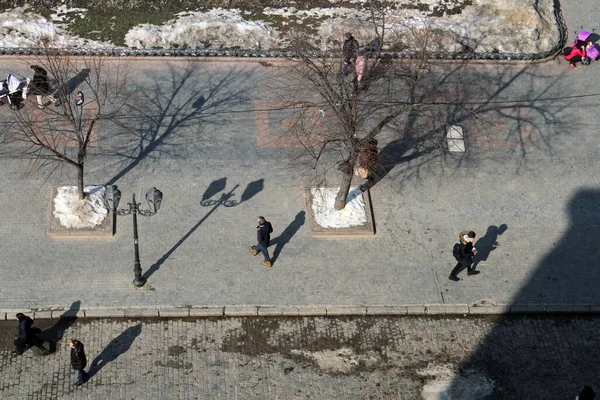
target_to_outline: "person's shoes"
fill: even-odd
[[[253,256],[255,256],[260,252],[253,246],[249,246],[248,248],[250,252]]]
[[[460,277],[459,279],[458,277],[454,275],[450,275],[449,278],[451,280],[456,282],[460,281]]]
[[[74,386],[78,387],[79,386],[80,386],[85,382],[81,381],[76,381],[78,382],[74,383]]]
[[[267,267],[272,267],[272,262],[270,261],[262,261],[263,264]]]
[[[570,65],[570,66],[574,68],[578,67],[573,63],[572,62],[568,64]]]
[[[468,276],[475,275],[479,274],[481,272],[479,271],[474,270],[472,271],[468,271],[467,274]]]
[[[38,105],[38,108],[43,110],[44,108],[45,110],[45,106],[42,105]]]
[[[51,353],[49,351],[44,349],[45,350],[41,351],[42,356],[47,356]]]

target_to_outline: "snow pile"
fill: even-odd
[[[278,42],[277,38],[278,33],[270,28],[264,22],[249,21],[245,20],[238,9],[228,10],[218,8],[205,12],[185,12],[177,14],[178,18],[167,22],[160,26],[149,24],[140,25],[130,30],[125,37],[126,46],[138,48],[152,48],[156,47],[167,48],[178,47],[201,48],[228,48],[237,47],[245,49],[266,49],[274,47]]]
[[[392,50],[417,49],[423,43],[427,43],[430,51],[460,52],[465,51],[523,53],[536,53],[549,50],[558,42],[558,28],[555,20],[553,0],[453,0],[422,0],[418,10],[412,0],[397,0],[390,3],[396,6],[374,12],[375,22],[365,2],[357,1],[363,8],[330,7],[304,10],[293,7],[277,8],[266,8],[257,13],[235,9],[216,8],[205,12],[187,11],[175,14],[173,19],[161,25],[144,24],[131,28],[123,40],[127,46],[141,49],[158,48],[206,48],[277,49],[286,48],[291,37],[288,26],[305,27],[308,43],[324,50],[339,51],[344,32],[352,32],[362,46],[374,40],[374,22],[381,28],[381,16],[385,17],[385,45]],[[69,8],[63,5],[54,10],[50,20],[27,11],[27,6],[12,9],[0,14],[0,47],[37,47],[41,37],[51,38],[54,47],[111,48],[113,44],[85,39],[67,34],[68,24],[75,18],[86,18],[87,9]]]
[[[77,199],[77,186],[64,186],[58,188],[56,197],[54,199],[54,209],[53,216],[58,219],[63,227],[76,229],[91,228],[99,224],[105,219],[108,214],[108,210],[104,202],[104,186],[87,186],[84,190],[87,195],[83,200]]]
[[[41,47],[40,42],[43,39],[49,39],[52,43],[52,47],[69,48],[108,48],[115,47],[111,44],[82,38],[70,35],[61,28],[61,23],[65,18],[66,14],[71,12],[84,13],[85,9],[68,9],[64,6],[59,7],[56,12],[52,16],[53,20],[51,21],[39,15],[27,11],[27,6],[7,10],[0,14],[0,47],[5,47],[9,48],[18,47],[26,48],[33,47]]]
[[[340,188],[312,188],[311,191],[313,199],[312,208],[316,223],[322,227],[327,228],[341,228],[366,225],[367,221],[365,203],[362,196],[362,191],[356,187],[352,187],[347,198],[347,203],[344,209],[337,211],[334,207],[335,198]]]

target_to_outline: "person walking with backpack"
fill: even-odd
[[[264,260],[262,263],[267,267],[271,267],[272,263],[268,251],[268,247],[270,244],[270,234],[273,230],[271,223],[267,221],[263,216],[258,216],[258,225],[256,229],[257,233],[257,240],[258,244],[253,246],[249,246],[249,250],[252,255],[256,256],[260,252],[263,254]]]
[[[87,364],[87,361],[84,349],[84,345],[79,340],[73,339],[68,343],[71,348],[71,365],[73,369],[76,373],[77,379],[75,386],[79,386],[86,382],[88,378],[87,372],[83,371]]]
[[[459,281],[457,274],[461,271],[466,268],[468,276],[479,274],[479,271],[476,271],[472,268],[473,258],[477,253],[477,249],[472,245],[476,235],[474,231],[464,231],[459,234],[459,243],[454,244],[453,255],[458,262],[450,274],[449,279],[453,281]]]

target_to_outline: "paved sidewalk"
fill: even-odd
[[[600,326],[600,318],[549,318],[513,317],[495,322],[488,318],[406,318],[227,318],[223,319],[103,320],[64,321],[56,325],[49,321],[35,321],[45,332],[41,335],[53,341],[62,336],[55,353],[43,358],[34,348],[20,356],[11,355],[17,324],[12,322],[0,322],[0,398],[5,399],[227,399],[324,399],[451,399],[472,400],[486,398],[535,399],[556,400],[573,398],[584,384],[598,385],[598,362],[592,350],[600,345],[597,333]],[[72,337],[84,342],[91,379],[80,388],[72,387],[75,377],[70,365],[68,342]],[[467,360],[485,337],[489,344],[477,359]]]
[[[70,173],[45,181],[41,175],[24,180],[19,165],[0,160],[1,260],[0,312],[14,313],[17,309],[42,311],[41,316],[51,317],[49,310],[64,310],[77,301],[79,311],[97,315],[156,312],[161,309],[209,307],[218,310],[238,310],[243,316],[271,306],[280,311],[307,309],[307,313],[321,313],[346,307],[352,314],[383,306],[416,306],[417,310],[434,309],[439,305],[464,312],[477,305],[488,305],[486,311],[566,310],[597,311],[600,304],[597,237],[600,233],[600,167],[596,128],[600,123],[596,90],[600,81],[594,67],[567,69],[561,59],[543,64],[473,64],[465,73],[501,102],[496,107],[494,130],[484,123],[468,122],[466,129],[473,139],[468,158],[459,162],[439,157],[423,164],[426,157],[411,158],[410,153],[394,146],[391,135],[383,136],[379,146],[400,163],[371,191],[377,235],[366,238],[312,238],[308,233],[302,188],[304,184],[297,171],[286,167],[286,149],[272,144],[283,128],[278,113],[269,114],[269,136],[265,139],[256,105],[271,99],[278,70],[255,62],[199,62],[156,60],[134,60],[131,87],[153,94],[146,110],[162,118],[160,125],[140,120],[140,136],[128,136],[111,125],[100,126],[97,145],[88,159],[87,184],[118,183],[125,200],[135,191],[140,197],[154,185],[166,194],[158,215],[139,219],[141,263],[149,283],[139,290],[133,287],[132,219],[120,216],[115,237],[98,239],[48,238],[46,228],[52,186],[75,182]],[[459,230],[476,230],[482,257],[477,267],[482,273],[453,283],[446,278],[455,263],[450,254]],[[279,254],[273,268],[267,269],[248,253],[247,246],[253,244],[256,215],[264,215],[273,223],[275,243],[270,250]],[[3,60],[4,69],[27,72],[27,60]],[[504,224],[508,229],[496,238],[493,229]],[[230,196],[227,203],[216,202],[224,193]],[[528,107],[513,107],[518,99]],[[567,21],[574,13],[566,9]]]

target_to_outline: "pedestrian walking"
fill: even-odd
[[[466,268],[468,275],[475,275],[480,273],[472,268],[473,258],[477,253],[477,249],[473,245],[473,241],[477,234],[473,231],[464,231],[459,234],[459,243],[454,244],[453,255],[458,262],[450,274],[449,279],[455,281],[459,281],[457,274],[461,271]]]
[[[268,251],[268,247],[270,243],[270,235],[273,231],[271,223],[267,221],[263,216],[258,216],[258,225],[256,229],[257,233],[257,245],[253,246],[249,246],[249,250],[252,255],[256,256],[260,251],[264,258],[263,264],[267,267],[271,267],[272,263]]]
[[[588,385],[587,385],[582,388],[582,389],[579,394],[575,399],[576,400],[594,400],[596,396],[596,393],[593,388]]]
[[[22,313],[17,313],[16,316],[19,322],[18,335],[14,342],[16,348],[16,352],[19,356],[26,350],[32,346],[36,346],[45,357],[49,352],[43,345],[43,340],[38,337],[36,333],[40,330],[33,327],[33,320]]]
[[[84,349],[84,345],[79,340],[73,339],[69,342],[71,349],[71,365],[76,374],[77,378],[77,383],[76,381],[75,386],[79,386],[86,382],[88,378],[87,374],[84,370],[87,364],[87,361]]]
[[[347,76],[354,71],[354,63],[356,62],[357,54],[359,47],[358,41],[354,38],[350,32],[344,33],[344,41],[342,49],[342,73]]]
[[[51,95],[50,88],[47,71],[43,67],[36,65],[30,65],[30,68],[34,70],[34,75],[29,85],[29,92],[34,95],[36,95],[37,102],[39,109],[44,109],[43,96],[47,97],[51,102],[55,103],[56,99]]]

